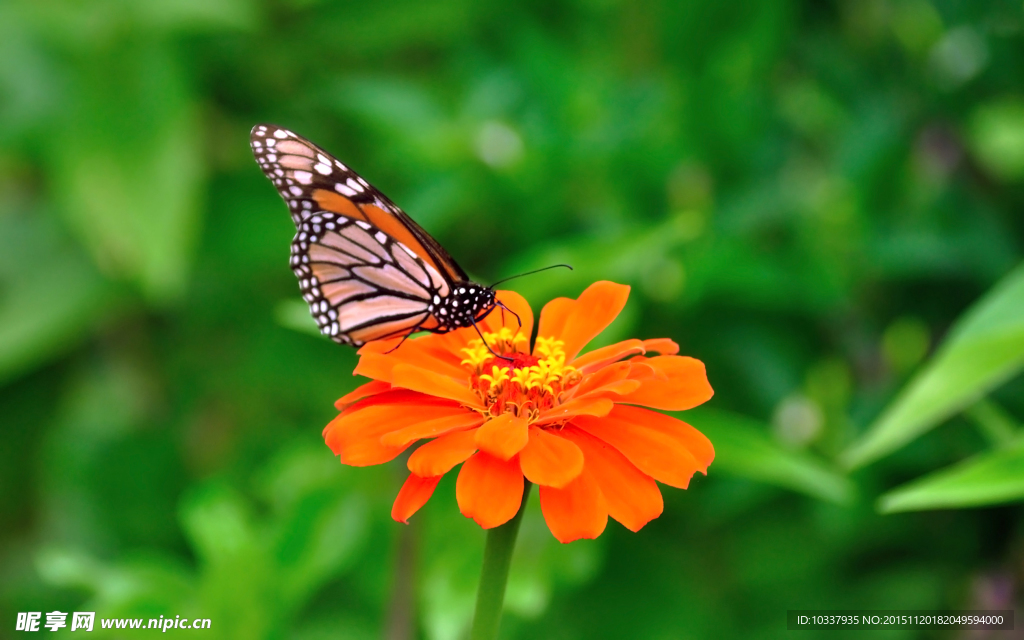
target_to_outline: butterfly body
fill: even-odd
[[[336,159],[295,133],[271,125],[258,125],[251,131],[251,144],[257,162],[288,205],[297,229],[291,248],[291,268],[298,279],[303,296],[322,333],[338,343],[360,346],[368,341],[407,336],[419,330],[442,333],[476,324],[496,307],[494,290],[474,283],[438,243],[384,195]]]

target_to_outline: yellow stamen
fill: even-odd
[[[561,352],[563,361],[564,361],[564,350],[561,348],[564,347],[564,341],[553,338],[538,337],[535,350],[539,356],[548,357]]]
[[[489,388],[492,392],[500,390],[503,383],[509,379],[508,368],[495,365],[492,368],[492,373],[480,375],[479,378],[489,383]]]
[[[480,394],[490,416],[508,412],[527,417],[531,422],[537,419],[541,412],[560,403],[564,392],[578,384],[582,377],[575,367],[567,365],[563,341],[553,338],[539,337],[535,348],[536,364],[524,365],[533,359],[521,360],[526,350],[527,338],[504,327],[497,332],[483,334],[485,340],[475,339],[462,352],[468,356],[461,362],[474,371],[470,386]],[[504,360],[496,360],[486,346],[500,354],[518,357],[512,365]]]
[[[467,365],[479,371],[482,364],[493,357],[488,350],[478,338],[470,342],[468,347],[461,349],[461,352],[468,356],[460,364]]]

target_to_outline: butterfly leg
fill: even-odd
[[[483,343],[490,353],[496,357],[510,362],[514,361],[514,359],[509,357],[498,354],[491,348],[486,339],[483,335],[475,321],[471,317],[470,320],[475,328]]]
[[[502,310],[502,325],[504,325],[504,313],[506,310],[510,313],[515,317],[516,317],[518,326],[517,335],[522,328],[522,323],[520,317],[513,311],[507,307],[498,300],[497,304]],[[526,337],[529,338],[529,336]]]
[[[409,337],[411,335],[417,331],[420,328],[417,326],[403,336],[400,342],[396,345],[384,353],[384,355],[390,354],[398,349]]]
[[[507,307],[498,300],[497,304],[502,310],[503,315],[506,310],[510,313],[515,317],[516,317],[518,326],[521,330],[522,326],[521,318],[513,311]],[[503,316],[503,325],[504,323],[504,314]]]

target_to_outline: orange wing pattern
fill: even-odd
[[[366,222],[405,246],[453,283],[468,281],[468,276],[438,243],[414,221],[383,194],[345,165],[309,141],[288,130],[270,125],[258,125],[251,130],[250,141],[257,162],[288,205],[296,225],[315,211],[324,211],[340,214],[352,219]]]
[[[439,333],[474,324],[495,307],[494,291],[471,282],[463,271],[436,241],[385,196],[350,169],[313,144],[287,130],[269,125],[257,125],[251,132],[251,144],[258,163],[289,206],[297,231],[291,247],[291,265],[310,310],[322,333],[337,342],[358,347],[368,341],[408,335],[420,329]]]
[[[326,212],[317,212],[300,222],[298,232],[292,243],[291,265],[299,280],[302,292],[322,332],[338,342],[358,346],[368,341],[406,334],[419,329],[431,330],[439,327],[432,314],[440,309],[439,303],[450,297],[451,290],[444,278],[431,266],[410,250],[364,221]]]

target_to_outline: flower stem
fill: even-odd
[[[488,531],[471,635],[471,640],[494,640],[497,636],[512,554],[532,483],[524,478],[524,488],[520,509],[513,518],[504,524]]]

